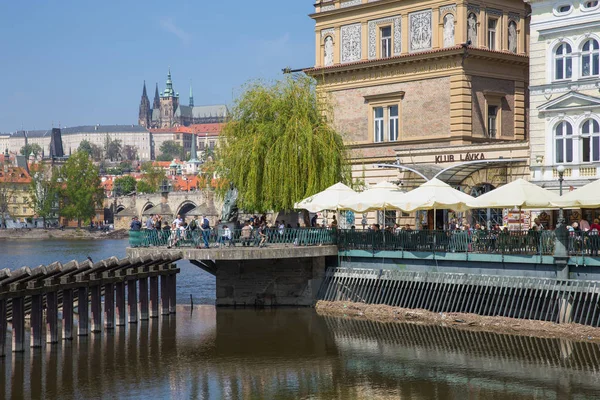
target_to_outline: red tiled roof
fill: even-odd
[[[0,169],[0,182],[7,183],[20,183],[27,184],[31,182],[31,177],[25,169],[21,167],[17,167],[9,166],[6,170],[3,168]]]

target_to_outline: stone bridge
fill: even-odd
[[[116,212],[115,219],[115,228],[120,229],[128,229],[132,217],[137,215],[140,219],[151,213],[156,214],[160,214],[170,219],[178,214],[185,215],[196,209],[196,212],[206,214],[213,223],[218,218],[222,204],[222,200],[218,199],[214,191],[206,190],[201,191],[161,193],[151,194],[143,194],[117,197],[116,199],[106,199],[105,204],[105,208]]]

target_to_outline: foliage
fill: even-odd
[[[131,145],[124,145],[122,151],[122,155],[125,160],[127,160],[131,161],[136,160],[138,155],[137,151],[138,151],[136,147]]]
[[[131,193],[135,191],[137,182],[132,176],[124,176],[114,180],[113,185],[114,192],[120,195],[126,195]]]
[[[82,221],[90,220],[95,214],[96,206],[101,205],[103,197],[103,189],[101,188],[98,168],[94,165],[87,152],[79,151],[70,156],[60,171],[60,177],[64,183],[60,188],[60,197],[62,202],[60,214],[70,219],[77,219],[80,227]]]
[[[183,159],[184,157],[184,150],[182,145],[177,142],[173,140],[167,140],[161,144],[160,149],[160,154],[157,158],[157,160],[162,161],[170,161],[176,158]]]
[[[20,149],[20,153],[26,157],[26,158],[30,158],[28,157],[33,154],[33,155],[36,159],[42,152],[42,149],[40,145],[36,143],[32,143],[34,144],[27,144]]]
[[[30,167],[31,177],[31,181],[29,189],[29,196],[28,203],[32,208],[37,216],[43,219],[44,226],[46,226],[46,219],[55,215],[58,211],[57,207],[59,192],[59,183],[58,181],[59,173],[57,169],[43,164],[35,164]]]
[[[144,162],[141,167],[141,171],[144,177],[138,182],[137,191],[143,193],[154,193],[158,191],[161,183],[165,178],[165,171],[161,168],[157,166],[154,166],[152,162]]]
[[[111,140],[108,135],[106,137],[104,151],[107,157],[112,161],[117,160],[123,158],[122,151],[122,141],[117,139]]]
[[[101,161],[103,158],[104,153],[101,147],[87,140],[82,140],[77,150],[86,152],[89,156],[91,156],[94,161]]]
[[[231,119],[223,131],[224,138],[217,150],[220,175],[235,185],[239,192],[239,207],[248,212],[263,212],[271,210],[293,210],[294,203],[340,181],[348,182],[350,175],[342,137],[327,123],[325,115],[329,110],[328,104],[317,97],[314,79],[307,77],[290,78],[269,85],[259,82],[251,83],[236,101],[231,113]]]
[[[93,156],[93,152],[92,145],[88,140],[82,140],[80,143],[78,148],[77,151],[81,151],[85,152],[91,157]]]

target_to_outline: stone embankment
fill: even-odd
[[[106,232],[98,230],[80,229],[66,229],[62,230],[58,229],[22,229],[0,229],[0,240],[45,240],[50,239],[73,240],[117,239],[123,239],[128,237],[128,230],[118,230]]]
[[[452,328],[479,331],[486,331],[498,333],[547,338],[561,338],[573,340],[600,343],[600,328],[576,324],[560,324],[544,321],[525,320],[502,317],[481,316],[473,314],[453,313],[437,313],[419,309],[407,309],[383,305],[370,305],[362,303],[319,301],[316,305],[316,309],[319,314],[351,318],[366,319],[381,322],[422,324],[448,326]]]

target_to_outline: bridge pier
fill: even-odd
[[[124,326],[126,322],[125,311],[125,282],[115,282],[115,294],[116,316],[116,321],[115,326]]]
[[[138,305],[137,298],[137,289],[136,280],[127,280],[127,293],[128,315],[128,323],[137,323],[137,309]]]
[[[157,318],[159,315],[159,283],[158,276],[152,276],[148,279],[150,279],[150,294],[150,318]]]
[[[148,288],[148,277],[144,277],[139,279],[139,302],[140,308],[139,317],[140,321],[144,321],[149,319]]]
[[[168,279],[169,285],[169,310],[170,314],[175,314],[176,312],[176,274],[170,274]],[[173,269],[176,266],[172,265]]]
[[[30,326],[30,347],[37,348],[42,346],[42,336],[43,314],[43,299],[42,294],[36,294],[31,296],[31,303]]]
[[[25,318],[24,301],[24,297],[17,298],[13,298],[12,301],[12,352],[24,352],[25,330]]]
[[[73,289],[63,289],[63,315],[62,334],[63,340],[73,340]]]
[[[105,330],[114,329],[115,321],[115,291],[113,283],[106,283],[104,286],[104,317]]]
[[[88,287],[82,287],[78,289],[78,316],[79,318],[77,334],[79,336],[87,336],[89,331],[89,302]]]
[[[55,291],[46,293],[46,305],[47,303],[46,312],[46,343],[52,344],[58,342],[58,293]]]
[[[91,324],[91,329],[90,331],[94,333],[101,332],[102,328],[102,314],[101,291],[101,285],[95,285],[90,288],[91,294],[91,313],[92,317]]]

